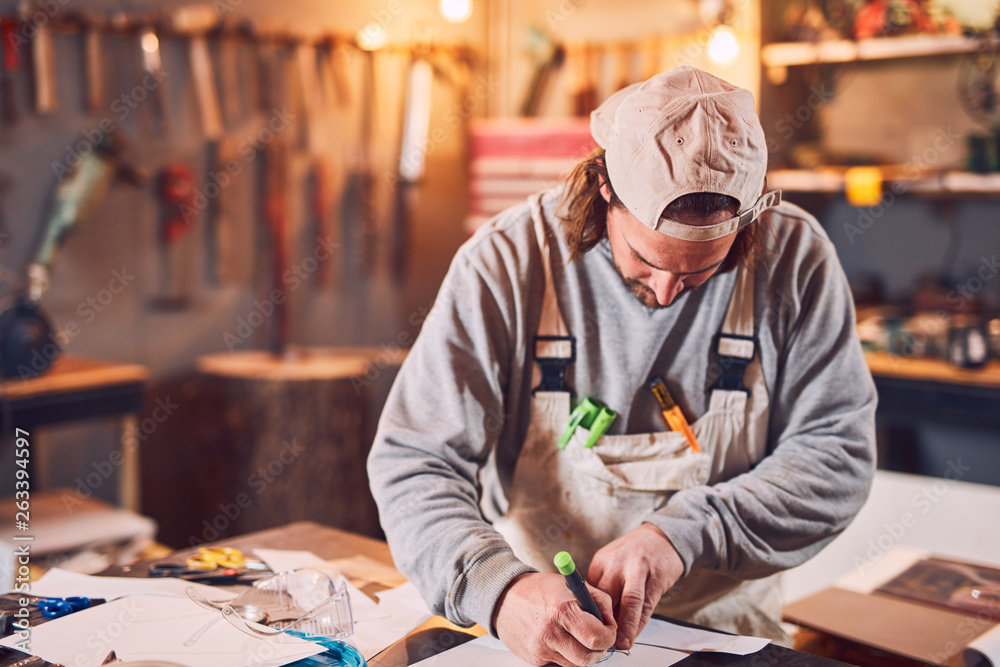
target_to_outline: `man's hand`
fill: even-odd
[[[672,544],[660,529],[651,524],[644,524],[605,546],[596,553],[590,565],[587,579],[612,597],[617,623],[617,633],[615,648],[621,650],[629,650],[638,635],[648,622],[659,600],[677,581],[683,573],[683,563]]]
[[[513,653],[527,662],[536,665],[555,663],[564,667],[591,665],[599,661],[614,643],[617,629],[609,596],[593,587],[588,587],[604,618],[604,624],[582,609],[572,593],[567,587],[563,576],[557,574],[527,573],[515,578],[497,601],[493,622],[498,636]]]

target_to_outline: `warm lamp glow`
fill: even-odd
[[[716,62],[721,63],[726,63],[731,61],[737,56],[739,49],[735,35],[729,26],[725,25],[721,25],[713,31],[708,49],[709,57]]]
[[[446,21],[454,23],[460,23],[468,20],[472,12],[472,0],[440,0],[439,10],[442,16]]]
[[[141,46],[144,52],[152,54],[156,52],[159,47],[157,36],[151,30],[143,34],[141,38]]]
[[[372,22],[367,24],[358,31],[356,38],[359,47],[367,51],[374,51],[382,47],[386,44],[387,38],[386,32],[382,25],[376,22]]]

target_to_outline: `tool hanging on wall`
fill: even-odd
[[[0,40],[2,40],[2,64],[0,64],[0,119],[5,127],[10,127],[18,124],[19,116],[15,85],[15,73],[20,64],[15,36],[17,24],[14,20],[0,17]]]
[[[628,42],[622,42],[617,45],[615,52],[616,58],[616,68],[614,88],[613,90],[616,91],[626,87],[632,83],[632,70],[634,50],[633,45]]]
[[[159,38],[152,20],[147,19],[139,24],[139,41],[144,77],[143,83],[156,86],[150,96],[150,104],[142,106],[149,109],[147,119],[152,128],[152,135],[162,139],[169,133],[170,129],[166,91],[165,73],[162,68],[162,64]]]
[[[416,196],[416,189],[424,173],[426,158],[434,74],[431,64],[422,56],[413,55],[409,66],[402,119],[401,145],[397,173],[393,225],[388,235],[389,247],[388,255],[390,274],[398,287],[404,279],[407,269],[407,254],[410,245],[412,218]]]
[[[214,33],[219,57],[218,79],[222,105],[222,115],[226,129],[234,130],[244,122],[243,90],[245,86],[240,84],[244,81],[240,68],[241,58],[240,49],[243,33],[240,25],[232,20],[224,19],[217,27]]]
[[[234,180],[241,176],[242,169],[237,161],[239,156],[237,140],[232,137],[224,137],[216,142],[209,142],[209,168],[211,173],[224,175],[227,181],[214,183],[218,189],[218,195],[208,199],[207,209],[206,242],[209,281],[216,286],[231,284],[238,280],[239,252],[235,222],[231,213],[231,193]],[[239,172],[233,166],[239,167]]]
[[[268,285],[264,302],[273,304],[273,313],[269,321],[269,350],[276,356],[283,355],[288,343],[288,294],[283,280],[288,267],[288,242],[289,222],[288,199],[289,151],[286,142],[279,140],[269,142],[260,157],[262,182],[260,189],[262,196],[261,208],[269,237],[269,246],[271,250],[271,264],[270,279],[264,283]],[[281,298],[273,298],[274,293],[281,293]]]
[[[137,186],[147,179],[146,173],[124,162],[121,157],[124,147],[123,140],[112,134],[90,152],[83,156],[72,172],[61,181],[56,189],[51,210],[43,227],[43,237],[27,270],[29,283],[26,294],[17,294],[0,313],[0,372],[5,377],[37,375],[47,369],[58,355],[59,349],[51,326],[38,304],[48,289],[53,262],[69,231],[82,221],[90,217],[116,179]]]
[[[375,184],[372,169],[371,147],[375,89],[374,72],[374,51],[362,51],[362,77],[359,98],[360,125],[357,144],[350,169],[345,183],[341,206],[341,236],[343,240],[342,265],[345,284],[355,284],[369,277],[374,248],[375,228],[374,192]]]
[[[99,14],[91,10],[80,10],[72,16],[81,27],[82,41],[84,96],[84,108],[87,113],[95,115],[100,114],[103,110],[106,102],[103,75],[103,67],[101,33],[105,28],[105,22]]]
[[[339,39],[329,37],[318,42],[316,46],[320,63],[320,79],[324,95],[325,105],[329,110],[334,107],[345,108],[349,106],[351,102],[350,88],[346,66],[346,48]]]
[[[319,75],[316,49],[310,44],[301,41],[295,47],[295,54],[298,73],[299,90],[302,98],[304,114],[303,148],[313,155],[321,153],[328,149],[328,139],[326,129],[326,115],[324,109]]]
[[[542,103],[550,87],[553,76],[561,67],[566,57],[565,48],[560,44],[553,42],[550,37],[537,28],[532,28],[529,39],[531,53],[536,62],[536,68],[529,86],[528,93],[521,107],[521,115],[527,117],[533,117],[538,115]]]
[[[37,114],[51,114],[57,109],[57,84],[55,70],[55,57],[52,30],[47,21],[32,21],[33,3],[25,1],[18,5],[18,11],[24,25],[30,24],[34,32],[30,41],[30,53],[31,75],[34,109]]]
[[[190,303],[188,286],[192,274],[190,244],[182,244],[182,239],[189,235],[198,213],[195,204],[197,188],[194,168],[189,163],[180,162],[166,165],[159,174],[157,186],[161,204],[161,216],[159,240],[161,293],[149,301],[152,309],[164,311],[175,311],[187,308]]]
[[[329,255],[318,261],[317,269],[312,276],[313,283],[321,290],[329,284],[335,258],[331,255],[340,243],[335,237],[334,212],[334,169],[331,159],[318,155],[312,162],[307,180],[311,224],[306,226],[305,240],[303,251],[305,257],[313,256],[320,247]]]
[[[573,114],[578,117],[588,116],[591,111],[596,108],[597,100],[597,93],[591,73],[595,65],[594,60],[595,48],[587,43],[568,47],[568,58],[574,73],[574,79],[571,94],[571,109]]]
[[[287,87],[287,74],[285,70],[281,29],[272,22],[256,20],[247,22],[247,29],[257,42],[256,55],[258,91],[258,109],[266,116],[273,114],[276,109],[282,109],[288,100]]]
[[[12,182],[11,178],[6,173],[0,173],[0,245],[6,244],[9,236],[9,232],[4,213],[3,204],[6,197],[11,188]]]
[[[222,133],[222,119],[213,66],[206,35],[218,26],[219,16],[213,5],[186,5],[174,10],[171,19],[171,26],[174,31],[188,37],[189,62],[195,87],[195,94],[199,110],[203,135],[210,140],[218,139]]]

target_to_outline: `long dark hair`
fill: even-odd
[[[604,159],[605,150],[597,147],[566,176],[563,196],[557,209],[570,253],[570,261],[589,251],[607,235],[606,222],[609,208],[625,207],[613,190]],[[759,219],[739,232],[726,258],[720,268],[720,272],[729,270],[741,262],[750,267],[759,262],[766,262],[766,237],[772,230],[770,217],[766,211]],[[695,210],[704,215],[726,207],[737,200],[730,197],[713,193],[695,193],[681,197],[670,205],[667,209]],[[606,182],[611,192],[610,202],[606,202],[600,192],[601,184]]]

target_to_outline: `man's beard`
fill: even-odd
[[[617,273],[621,279],[623,283],[632,293],[646,308],[653,309],[662,309],[670,307],[681,296],[687,292],[697,288],[688,286],[684,286],[680,292],[674,297],[670,304],[660,304],[653,290],[639,280],[626,277],[617,262],[612,251],[613,264]]]

